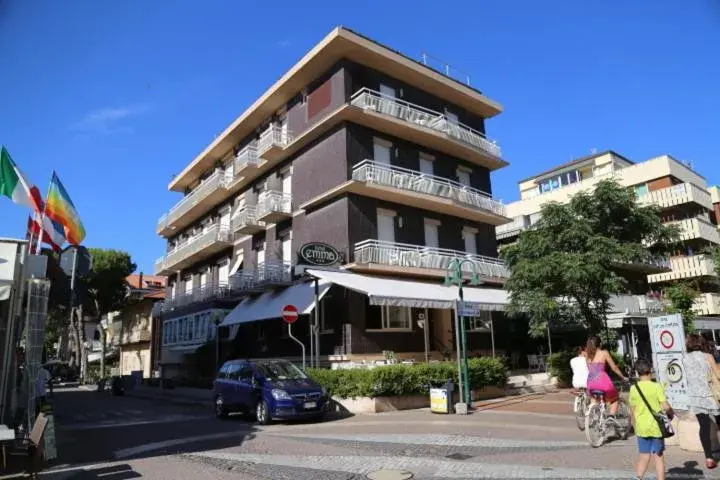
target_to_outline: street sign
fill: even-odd
[[[685,344],[684,325],[680,314],[648,318],[648,322],[651,338],[651,346],[653,354],[653,364],[658,382],[664,386],[669,402],[676,410],[689,410],[689,400],[687,394],[686,376],[684,370],[682,359],[686,351]]]
[[[464,317],[476,317],[482,315],[482,304],[462,301],[458,303],[458,315]]]
[[[60,257],[60,265],[63,271],[69,276],[71,276],[73,271],[73,263],[76,262],[75,267],[75,277],[85,277],[92,269],[92,256],[86,248],[82,246],[70,246],[61,252]],[[75,259],[75,251],[77,251],[77,255]]]
[[[340,262],[341,256],[339,251],[334,247],[328,244],[319,242],[312,242],[302,245],[298,251],[298,255],[302,263],[317,266],[331,266]]]
[[[286,305],[282,310],[282,317],[285,322],[289,325],[293,324],[298,318],[298,312],[297,308],[293,305]]]

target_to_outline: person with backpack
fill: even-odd
[[[674,415],[671,406],[668,402],[662,385],[653,381],[651,377],[653,367],[646,359],[638,359],[635,365],[639,380],[630,390],[628,403],[631,409],[635,431],[638,441],[638,448],[639,454],[636,466],[636,479],[642,479],[647,471],[651,457],[653,459],[658,480],[665,480],[665,462],[664,457],[665,443],[664,438],[673,434],[662,426],[662,412],[669,421]]]

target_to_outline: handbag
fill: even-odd
[[[716,401],[716,402],[720,403],[720,377],[715,370],[714,366],[708,361],[709,368],[708,377],[710,392],[712,396]]]
[[[672,424],[668,416],[663,412],[654,412],[652,408],[636,382],[634,386],[645,404],[653,416],[657,423],[661,433],[662,438],[669,438],[674,436],[675,434]]]

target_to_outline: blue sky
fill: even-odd
[[[472,84],[505,106],[505,113],[487,122],[488,134],[499,141],[510,166],[493,174],[493,192],[506,201],[518,199],[517,180],[571,158],[611,148],[638,162],[665,152],[689,161],[714,184],[720,182],[719,88],[720,4],[710,0],[688,2],[660,0],[515,1],[511,0],[437,1],[290,2],[184,1],[49,2],[40,0],[0,0],[0,143],[5,143],[17,163],[44,193],[54,168],[70,193],[88,231],[86,245],[128,250],[144,273],[152,273],[154,260],[164,252],[164,241],[154,233],[157,218],[180,198],[166,189],[169,180],[299,58],[334,27],[343,24],[417,59],[424,50],[470,75]],[[27,210],[0,198],[0,236],[24,236]]]

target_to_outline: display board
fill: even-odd
[[[663,385],[669,402],[675,410],[688,410],[689,406],[687,391],[687,381],[682,360],[685,353],[685,340],[684,327],[681,315],[675,314],[648,318],[648,326],[650,331],[651,345],[653,356],[653,364],[656,374],[657,381]]]

